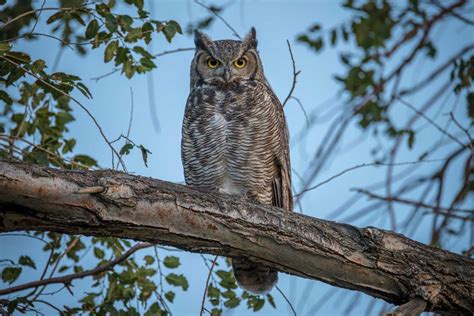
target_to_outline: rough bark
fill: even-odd
[[[107,170],[95,171],[67,171],[9,161],[0,161],[0,232],[23,230],[44,230],[75,234],[122,237],[173,246],[189,251],[228,256],[246,256],[287,273],[328,283],[336,286],[363,292],[399,306],[419,297],[426,302],[425,310],[471,315],[474,310],[474,260],[417,242],[395,233],[371,227],[363,228],[322,220],[272,207],[264,207],[230,197],[164,181]]]

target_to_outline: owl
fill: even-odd
[[[191,84],[183,121],[181,151],[186,184],[206,189],[242,197],[255,203],[276,206],[292,212],[292,201],[288,131],[282,106],[266,79],[257,49],[256,31],[253,27],[243,40],[220,40],[214,41],[199,31],[195,32],[196,51],[191,64]],[[278,280],[276,270],[242,257],[232,259],[233,272],[238,285],[245,290],[257,294],[269,293]]]

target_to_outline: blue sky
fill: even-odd
[[[112,71],[113,64],[103,64],[103,48],[91,52],[85,57],[80,57],[66,48],[56,70],[79,75],[84,80],[94,97],[91,101],[78,96],[97,119],[110,139],[126,133],[130,117],[132,89],[134,108],[130,138],[151,150],[148,169],[144,166],[139,151],[134,151],[124,159],[131,173],[180,183],[184,182],[180,156],[181,125],[186,99],[189,92],[189,67],[193,52],[184,52],[163,56],[156,61],[157,69],[153,72],[154,92],[160,127],[159,133],[154,131],[150,113],[146,76],[136,76],[130,80],[116,74],[96,82],[90,79]],[[342,9],[339,1],[248,1],[231,3],[222,15],[242,36],[255,25],[259,44],[259,50],[267,78],[280,100],[286,97],[292,83],[292,68],[286,42],[287,38],[292,45],[297,68],[302,70],[294,93],[301,101],[308,113],[335,95],[339,98],[319,108],[323,112],[344,100],[333,76],[344,71],[339,61],[338,50],[326,49],[318,55],[295,41],[295,37],[316,21],[327,28],[338,25],[349,17],[349,12]],[[352,171],[307,194],[302,202],[305,214],[321,218],[328,218],[330,213],[351,195],[351,189],[385,179],[385,167],[369,167]],[[305,117],[296,102],[290,101],[285,108],[291,137],[291,155],[293,167],[298,173],[304,173],[310,163],[313,152],[329,126],[327,122],[317,123],[301,141],[295,136],[306,128]],[[377,145],[376,140],[356,126],[351,125],[343,138],[342,147],[337,156],[324,169],[315,182],[320,182],[349,167],[374,161],[369,151]],[[183,264],[180,270],[189,277],[190,287],[187,292],[179,294],[172,308],[176,315],[196,315],[199,311],[207,270],[200,255],[181,252],[180,256]],[[299,315],[310,315],[315,303],[333,288],[325,284],[280,274],[279,285],[293,303]],[[76,121],[69,132],[78,139],[76,153],[89,153],[104,167],[110,167],[110,152],[93,123],[80,109],[75,109]],[[174,19],[184,26],[191,20],[206,16],[205,10],[191,1],[154,1],[152,16],[160,20]],[[444,60],[468,41],[468,31],[456,24],[434,32],[443,50],[439,52],[438,61]],[[15,257],[27,251],[31,256],[41,253],[35,241],[3,236],[0,240],[1,256]],[[42,39],[19,47],[25,49],[35,58],[43,58],[52,66],[59,45],[53,40]],[[342,315],[346,304],[355,297],[351,291],[340,290],[319,310],[318,315]],[[170,45],[162,36],[154,36],[153,53],[172,49],[194,46],[190,36],[177,36]],[[415,82],[433,69],[431,62],[425,59],[416,60],[412,73],[408,74],[403,84]],[[232,34],[223,23],[217,20],[207,32],[212,39],[232,38]],[[277,312],[267,305],[258,315],[288,315],[288,309],[278,292],[273,292],[278,308]],[[389,228],[385,215],[351,222],[359,226],[373,226]],[[434,128],[427,128],[420,133],[417,144],[422,144],[440,136]],[[352,315],[363,315],[372,298],[362,294]],[[403,146],[398,162],[416,160],[422,150],[409,151]],[[414,238],[426,243],[430,221],[423,221]],[[408,108],[401,106],[393,112],[402,123],[412,114]],[[459,170],[452,170],[449,175],[453,190],[448,189],[447,196],[453,193],[460,176]],[[56,299],[61,303],[72,303],[77,299],[65,292]],[[225,315],[254,315],[243,306],[236,311],[225,312]],[[462,102],[455,112],[461,118],[466,116]],[[441,148],[432,158],[441,158],[450,150]],[[416,104],[425,100],[424,96],[416,96],[409,101]],[[466,244],[453,244],[451,249],[459,251]],[[415,172],[421,172],[434,166],[419,166]],[[79,281],[74,291],[87,290]],[[36,277],[32,274],[22,276],[23,280]],[[381,303],[371,312],[375,315],[379,311]],[[455,98],[451,96],[447,106],[452,106]],[[432,93],[441,83],[434,82]],[[293,174],[295,186],[301,185]],[[396,212],[409,211],[401,207]],[[378,142],[387,142],[382,136]],[[360,206],[368,201],[363,199]],[[395,65],[387,65],[388,70]],[[139,254],[146,254],[148,249]]]

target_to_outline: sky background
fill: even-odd
[[[132,89],[134,106],[130,138],[152,151],[148,168],[144,166],[139,152],[135,150],[124,159],[131,173],[184,184],[180,153],[181,125],[186,101],[189,90],[189,66],[194,52],[184,52],[164,56],[156,60],[157,68],[153,73],[153,90],[160,127],[159,133],[154,130],[150,113],[146,75],[136,75],[130,81],[117,73],[97,81],[90,79],[111,72],[113,64],[103,64],[103,47],[79,58],[72,50],[65,49],[57,68],[58,71],[79,75],[90,89],[94,99],[79,98],[95,116],[110,139],[126,134],[130,118]],[[319,55],[295,41],[296,36],[317,21],[327,29],[350,18],[350,12],[341,7],[340,1],[298,1],[252,1],[230,2],[222,16],[243,36],[254,25],[257,31],[258,46],[267,79],[281,101],[286,97],[292,82],[292,68],[286,41],[290,41],[297,67],[302,71],[293,94],[301,100],[308,114],[317,108],[322,112],[344,100],[338,83],[332,77],[345,71],[337,56],[341,49],[325,49]],[[293,304],[299,315],[313,315],[315,306],[326,302],[316,315],[344,315],[346,304],[357,297],[358,301],[351,315],[378,314],[382,305],[381,300],[369,314],[366,310],[373,298],[347,290],[336,290],[329,300],[326,294],[334,288],[323,283],[280,274],[279,286]],[[352,194],[351,189],[364,186],[384,179],[386,169],[382,167],[369,167],[352,171],[307,194],[301,202],[305,214],[325,219]],[[328,122],[317,123],[303,138],[297,137],[306,127],[305,117],[297,103],[290,100],[285,109],[290,132],[292,168],[303,176],[310,163],[312,155],[322,136],[329,126]],[[337,157],[326,166],[314,183],[320,182],[345,169],[363,163],[374,162],[370,151],[385,139],[376,140],[356,126],[351,125],[345,135]],[[182,263],[179,271],[188,277],[190,287],[187,292],[177,291],[175,303],[171,304],[174,315],[195,315],[199,313],[203,290],[208,271],[199,254],[179,252]],[[79,109],[75,109],[76,122],[72,123],[70,133],[79,140],[74,153],[87,153],[97,159],[102,167],[110,167],[111,154],[92,121]],[[145,1],[154,19],[163,20],[174,19],[184,27],[191,21],[207,16],[206,11],[192,1]],[[443,50],[438,53],[438,62],[443,61],[470,39],[469,30],[454,24],[434,32],[436,39]],[[30,239],[4,236],[0,238],[0,257],[15,257],[27,252],[31,257],[42,256],[39,245]],[[42,39],[35,42],[19,45],[18,49],[25,49],[34,59],[43,58],[52,68],[59,46],[54,40]],[[163,37],[154,35],[153,53],[179,48],[193,47],[192,37],[185,35],[176,37],[170,45]],[[433,64],[427,58],[416,60],[412,73],[405,75],[405,85],[415,82],[433,69]],[[276,311],[267,305],[258,315],[289,315],[288,307],[278,292],[272,291],[278,307]],[[375,226],[389,229],[387,216],[366,217],[349,223],[359,226]],[[217,20],[207,32],[212,39],[232,38],[232,32],[221,22]],[[436,130],[428,127],[419,134],[415,146],[442,136]],[[430,221],[426,219],[412,237],[422,242],[428,242]],[[404,144],[398,162],[416,160],[423,149],[408,151]],[[452,190],[448,189],[447,196],[453,194],[460,177],[460,171],[452,169],[449,175]],[[55,298],[57,303],[72,304],[78,300],[65,291]],[[402,123],[413,113],[405,107],[398,107],[394,114]],[[254,315],[242,304],[236,311],[226,311],[224,315]],[[461,251],[468,242],[467,236],[460,243],[448,245],[452,251]],[[465,107],[461,100],[454,113],[461,118],[466,118]],[[78,294],[87,290],[87,283],[75,282],[74,292]],[[442,148],[431,158],[442,158],[451,148]],[[408,100],[414,105],[424,100],[423,96],[416,96]],[[34,273],[25,273],[18,282],[37,277]],[[427,164],[419,167],[417,173],[435,166]],[[451,108],[456,98],[451,97],[446,104]],[[145,249],[136,256],[142,256],[153,250]],[[293,181],[297,188],[301,184],[293,174]],[[397,205],[397,213],[409,210]],[[47,30],[43,24],[38,24],[39,29]],[[437,83],[433,84],[431,92],[435,91]],[[325,102],[335,96],[334,102]],[[361,206],[368,201],[362,198]],[[387,71],[394,66],[387,64]],[[427,123],[420,121],[419,127]]]

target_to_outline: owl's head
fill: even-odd
[[[204,34],[196,30],[194,39],[196,47],[196,52],[191,67],[191,87],[200,80],[202,80],[209,84],[223,85],[235,82],[250,80],[260,80],[264,79],[262,64],[258,55],[257,50],[256,30],[252,27],[250,31],[242,41],[236,40],[220,40],[214,41]]]

